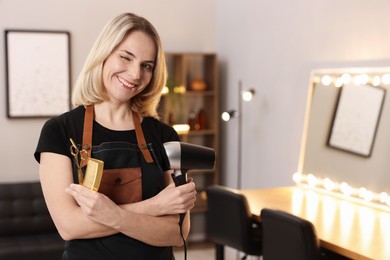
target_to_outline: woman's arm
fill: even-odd
[[[131,208],[125,209],[117,205],[106,196],[100,193],[94,192],[80,185],[72,184],[67,191],[72,195],[88,217],[94,221],[110,227],[129,236],[149,244],[157,246],[181,246],[183,243],[180,233],[179,220],[179,214],[166,215],[157,217],[133,212]],[[195,199],[196,193],[194,183],[190,183],[176,188],[169,184],[167,188],[176,194],[182,194],[183,191],[176,193],[176,190],[189,190],[185,193],[193,194],[187,198],[182,196],[174,199],[188,205],[187,199],[192,201],[190,208],[179,212],[185,212],[193,207],[193,202]],[[186,238],[189,232],[190,225],[188,213],[182,227],[184,237]],[[163,197],[172,197],[169,195],[164,195]],[[168,190],[166,193],[169,194]]]
[[[135,203],[120,205],[120,207],[128,211],[136,213],[149,215],[153,216],[176,215],[180,213],[186,213],[186,218],[185,218],[182,226],[183,236],[187,238],[190,228],[190,211],[194,206],[196,198],[196,192],[194,183],[191,180],[186,184],[179,187],[175,187],[173,180],[171,176],[171,170],[164,173],[167,187],[155,196],[149,199]]]
[[[121,232],[134,238],[153,245],[160,246],[180,246],[182,242],[179,234],[178,215],[168,215],[156,217],[127,211],[119,207],[103,194],[92,191],[80,185],[73,184],[72,169],[71,160],[67,157],[62,155],[51,153],[42,153],[40,165],[40,177],[45,199],[54,222],[61,236],[66,240],[85,238],[92,238],[105,236]],[[171,187],[171,192],[175,194],[176,188]],[[189,231],[189,219],[183,227],[187,225]],[[180,186],[178,190],[187,188]],[[192,187],[188,184],[187,189]],[[194,190],[194,184],[191,184]],[[65,190],[72,195],[67,194]]]
[[[166,188],[156,195],[146,200],[134,203],[120,205],[120,207],[124,209],[135,213],[144,214],[152,216],[159,216],[177,214],[186,212],[193,208],[196,198],[196,192],[194,183],[190,180],[187,184],[177,187],[176,188],[174,184],[170,172],[166,172],[165,177],[167,185]]]
[[[73,198],[66,193],[65,190],[73,181],[71,159],[63,155],[43,152],[41,155],[39,170],[40,179],[46,203],[50,213],[59,233],[64,240],[69,240],[77,238],[87,238],[100,237],[118,233],[118,231],[91,220],[84,214],[82,210]]]

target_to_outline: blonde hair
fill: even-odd
[[[139,31],[143,32],[152,38],[155,44],[157,50],[157,54],[153,74],[150,82],[144,90],[131,99],[131,109],[144,117],[147,116],[158,117],[157,108],[161,96],[162,90],[166,82],[167,75],[165,58],[160,38],[154,26],[146,19],[132,13],[124,13],[114,18],[105,25],[91,49],[89,54],[75,84],[72,97],[73,106],[86,105],[103,102],[107,97],[103,86],[102,73],[103,65],[105,61],[111,53],[124,39],[130,32]]]

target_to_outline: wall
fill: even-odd
[[[237,81],[241,78],[245,87],[254,87],[257,93],[254,101],[243,105],[243,140],[242,187],[247,188],[280,186],[292,184],[291,176],[297,170],[311,69],[362,65],[383,66],[390,55],[390,15],[390,1],[386,0],[371,1],[367,0],[345,0],[313,1],[309,0],[287,1],[280,0],[268,1],[247,0],[243,1],[225,0],[217,0],[217,50],[222,64],[221,73],[222,85],[230,91],[224,92],[222,109],[237,109],[238,103]],[[237,175],[237,120],[222,124],[223,136],[221,143],[225,145],[223,157],[224,184],[235,187]]]
[[[167,0],[163,1],[155,0],[142,1],[134,0],[130,1],[114,0],[107,1],[99,0],[85,0],[81,1],[71,0],[66,1],[50,0],[0,0],[0,81],[0,97],[1,101],[0,112],[0,141],[2,149],[0,151],[0,164],[2,168],[0,175],[0,182],[7,182],[25,180],[38,180],[38,165],[34,159],[33,155],[39,136],[41,128],[46,119],[7,119],[6,114],[6,95],[4,45],[4,29],[13,29],[67,30],[71,35],[71,64],[72,82],[74,82],[90,48],[102,27],[111,17],[123,12],[133,12],[148,18],[156,27],[160,34],[166,51],[203,51],[208,52],[215,51],[215,1],[203,0],[194,1],[186,0]]]
[[[93,41],[104,23],[115,14],[125,11],[133,11],[149,18],[159,30],[167,51],[217,51],[221,62],[222,109],[237,108],[237,81],[242,78],[245,87],[254,87],[258,93],[254,102],[243,104],[243,188],[279,186],[291,184],[291,176],[297,168],[310,73],[311,69],[357,65],[361,62],[369,62],[374,67],[376,63],[390,58],[390,0],[343,0],[316,1],[304,0],[293,1],[225,0],[169,0],[129,1],[113,0],[109,1],[97,0],[70,1],[42,0],[0,0],[0,29],[10,28],[51,29],[70,30],[72,35],[72,79],[74,80]],[[5,105],[0,108],[0,141],[3,148],[0,152],[2,170],[0,174],[0,181],[37,179],[37,165],[32,156],[43,120],[10,120],[5,117]],[[237,120],[222,124],[222,143],[224,153],[220,154],[224,184],[235,187],[237,168]],[[0,60],[0,99],[5,104],[4,59]],[[4,50],[4,41],[2,33],[0,39],[0,50]]]

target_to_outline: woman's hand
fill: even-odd
[[[90,219],[101,224],[111,227],[115,227],[117,223],[116,222],[121,209],[110,199],[108,197],[101,193],[93,191],[88,188],[81,185],[75,184],[71,184],[65,191],[73,197],[86,215]]]
[[[176,187],[173,182],[171,183],[159,193],[151,199],[151,202],[154,206],[152,215],[157,216],[175,214],[184,213],[188,211],[193,208],[196,200],[196,194],[195,183],[190,179],[189,182],[183,185]]]

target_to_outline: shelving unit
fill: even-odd
[[[188,177],[194,179],[198,192],[198,196],[195,207],[191,210],[191,232],[188,241],[201,241],[205,239],[205,213],[207,210],[207,203],[204,189],[209,185],[215,184],[219,183],[219,162],[218,164],[220,123],[219,100],[219,92],[218,63],[216,54],[212,53],[166,53],[166,58],[168,70],[168,81],[169,93],[163,95],[160,104],[160,114],[164,122],[170,124],[189,124],[193,126],[188,133],[180,135],[181,141],[205,146],[213,148],[216,153],[216,163],[213,170],[192,170],[188,172]],[[206,84],[204,89],[199,91],[199,82]],[[204,112],[203,119],[198,117],[200,111]],[[196,117],[190,122],[191,115]],[[197,80],[197,86],[191,84]],[[174,94],[174,90],[181,92]]]

